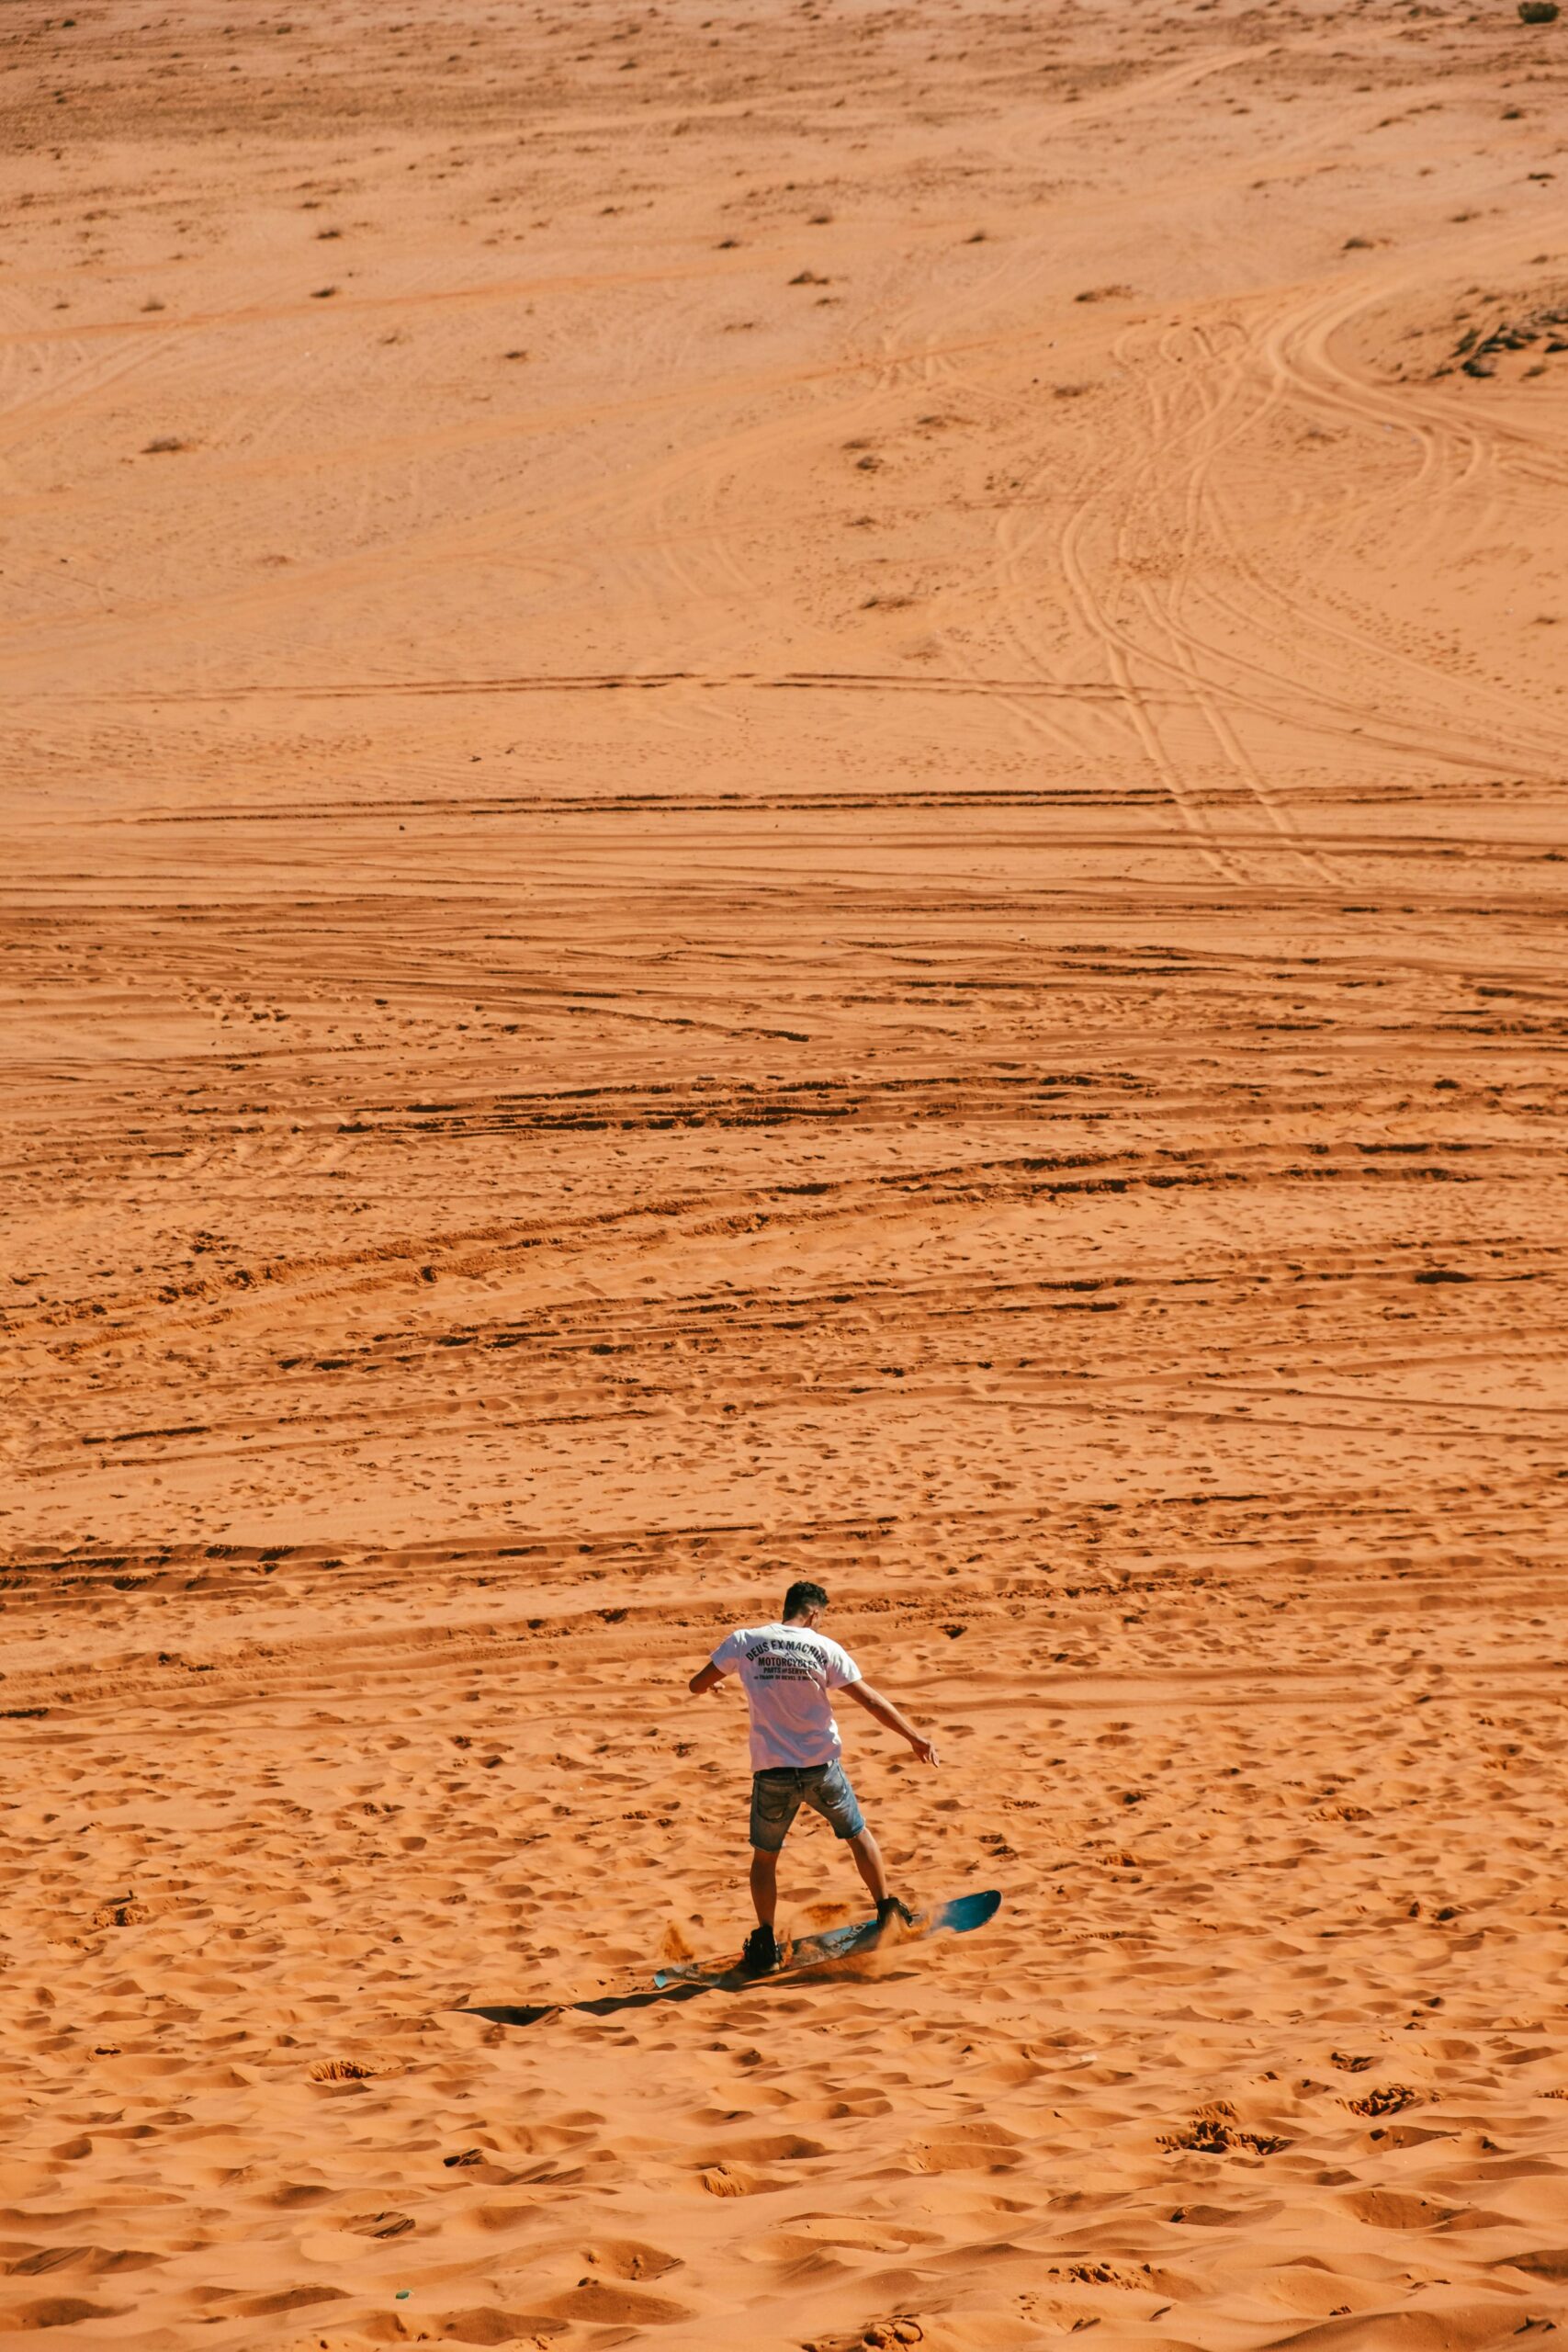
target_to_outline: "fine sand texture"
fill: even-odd
[[[1564,1142],[1568,971],[1568,22],[1526,28],[1507,5],[252,5],[8,2],[0,17],[0,1103],[5,1250],[0,1276],[0,2342],[140,2352],[357,2352],[379,2345],[1025,2352],[1050,2346],[1456,2352],[1568,2336]],[[792,1574],[827,1585],[829,1630],[941,1745],[934,1776],[849,1706],[849,1768],[909,1899],[1001,1889],[991,1926],[807,1978],[651,1996],[660,1958],[735,1955],[747,1925],[743,1706],[685,1686],[726,1628],[771,1617]],[[785,1850],[784,1919],[797,1931],[863,1910],[841,1849],[807,1821]]]

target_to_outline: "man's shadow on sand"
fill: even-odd
[[[760,1976],[746,1975],[737,1969],[701,1981],[682,1983],[665,1987],[557,2003],[521,2005],[465,2005],[456,2011],[510,2027],[528,2027],[555,2016],[576,2012],[602,2018],[660,2005],[685,2003],[714,1992],[761,1992],[776,1985],[801,1989],[815,1984],[829,1984],[848,1978],[863,1983],[864,1972],[842,1964],[826,1967],[820,1965],[797,1971],[773,1971]],[[892,1972],[878,1970],[878,1981],[886,1981]]]
[[[456,2013],[476,2016],[504,2026],[527,2027],[555,2016],[573,2012],[606,2016],[660,2004],[687,2001],[721,1987],[716,1982],[674,1985],[671,1987],[575,2001],[516,2006],[497,2004],[464,2006]],[[738,1976],[732,1981],[737,1984],[753,1980],[743,1980]]]

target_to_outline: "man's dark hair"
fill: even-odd
[[[809,1581],[796,1581],[789,1587],[784,1599],[782,1622],[788,1622],[810,1608],[825,1608],[828,1603],[828,1594],[819,1585]]]

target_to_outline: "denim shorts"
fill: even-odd
[[[781,1849],[802,1803],[826,1820],[840,1841],[857,1837],[864,1827],[863,1815],[841,1763],[837,1759],[806,1769],[779,1768],[763,1770],[753,1775],[749,1840],[753,1848],[775,1853]]]

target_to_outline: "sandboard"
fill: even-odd
[[[762,1976],[748,1976],[736,1960],[716,1963],[689,1962],[660,1970],[653,1980],[659,1990],[687,1984],[762,1984],[780,1975],[841,1960],[874,1947],[883,1932],[875,1917],[791,1939],[784,1946],[776,1967]],[[964,1933],[987,1924],[1000,1906],[1001,1893],[994,1890],[957,1896],[927,1913],[917,1913],[912,1924],[895,1931],[899,1942],[920,1939],[941,1932]]]

